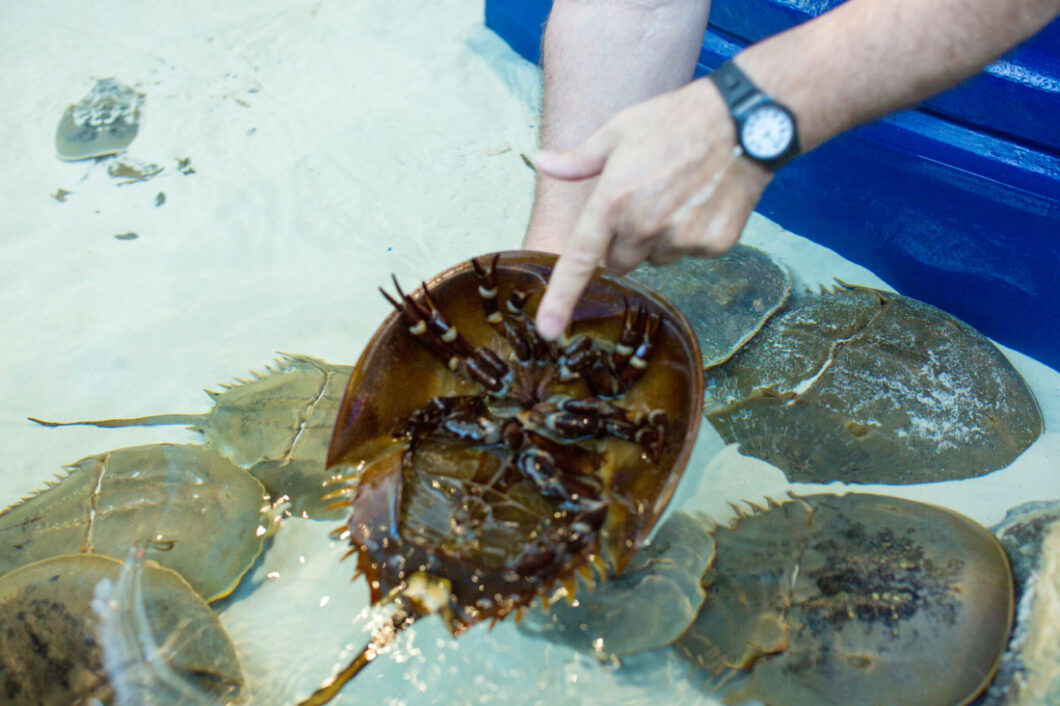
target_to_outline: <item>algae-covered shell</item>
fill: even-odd
[[[70,105],[64,113],[56,130],[55,140],[57,155],[63,160],[77,160],[104,156],[123,151],[137,135],[144,95],[112,78],[98,80],[90,92],[76,104]]]
[[[792,286],[790,273],[767,254],[752,247],[738,244],[724,255],[716,258],[685,258],[672,265],[657,267],[645,265],[630,273],[630,278],[653,289],[666,298],[687,317],[698,340],[704,366],[716,365],[727,359],[754,335],[789,296]]]
[[[262,550],[272,518],[262,510],[268,506],[263,485],[214,451],[200,446],[160,444],[119,449],[85,458],[68,467],[68,474],[55,484],[0,513],[0,574],[50,556],[80,552],[124,558],[132,546],[145,541],[147,557],[179,572],[208,601],[230,594]]]
[[[1013,578],[1001,546],[987,529],[949,509],[907,500],[867,494],[806,496],[741,515],[732,526],[715,529],[716,557],[702,579],[708,595],[696,620],[676,646],[714,673],[746,678],[740,686],[723,694],[728,704],[756,700],[775,705],[839,703],[929,705],[968,703],[989,683],[997,668],[1013,619]]]
[[[5,704],[33,706],[98,703],[138,704],[142,706],[199,703],[226,703],[238,697],[244,680],[232,644],[214,612],[178,573],[146,561],[130,567],[121,561],[100,555],[80,554],[54,557],[25,566],[0,577],[0,682]]]
[[[707,391],[714,399],[706,416],[727,442],[739,442],[742,452],[779,466],[792,481],[906,484],[977,477],[1008,465],[1042,433],[1043,421],[1036,401],[1025,381],[996,347],[975,330],[934,307],[899,295],[862,288],[844,288],[791,302],[768,322],[761,332],[727,362],[707,371]]]

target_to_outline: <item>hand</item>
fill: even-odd
[[[721,255],[734,245],[773,173],[740,155],[736,146],[735,130],[724,102],[711,82],[703,79],[621,111],[576,148],[563,152],[539,151],[535,165],[541,173],[564,181],[599,177],[564,247],[537,311],[536,324],[543,337],[554,340],[566,329],[577,301],[599,263],[624,274],[645,260],[657,265],[671,263],[686,255],[705,257]]]

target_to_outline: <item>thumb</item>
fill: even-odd
[[[535,167],[539,172],[551,177],[563,180],[579,180],[597,176],[601,173],[614,146],[613,132],[603,130],[599,130],[575,148],[561,151],[542,150],[538,152],[534,161]]]

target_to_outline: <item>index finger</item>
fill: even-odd
[[[553,270],[537,310],[535,323],[539,333],[547,340],[555,340],[562,334],[568,325],[576,305],[603,256],[607,251],[614,235],[604,220],[602,210],[596,204],[594,198],[590,197],[569,238]]]

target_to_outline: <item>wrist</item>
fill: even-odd
[[[846,70],[838,70],[836,53],[841,54],[847,49],[840,40],[822,41],[822,36],[842,36],[843,27],[835,26],[834,13],[827,14],[752,45],[736,55],[733,60],[763,91],[788,107],[796,117],[802,151],[807,152],[857,124],[858,96],[851,94],[846,79]],[[853,61],[848,55],[845,61]]]
[[[798,127],[795,115],[789,108],[763,91],[746,75],[734,61],[728,61],[710,73],[709,78],[724,101],[735,130],[737,144],[746,158],[773,172],[800,154]]]

